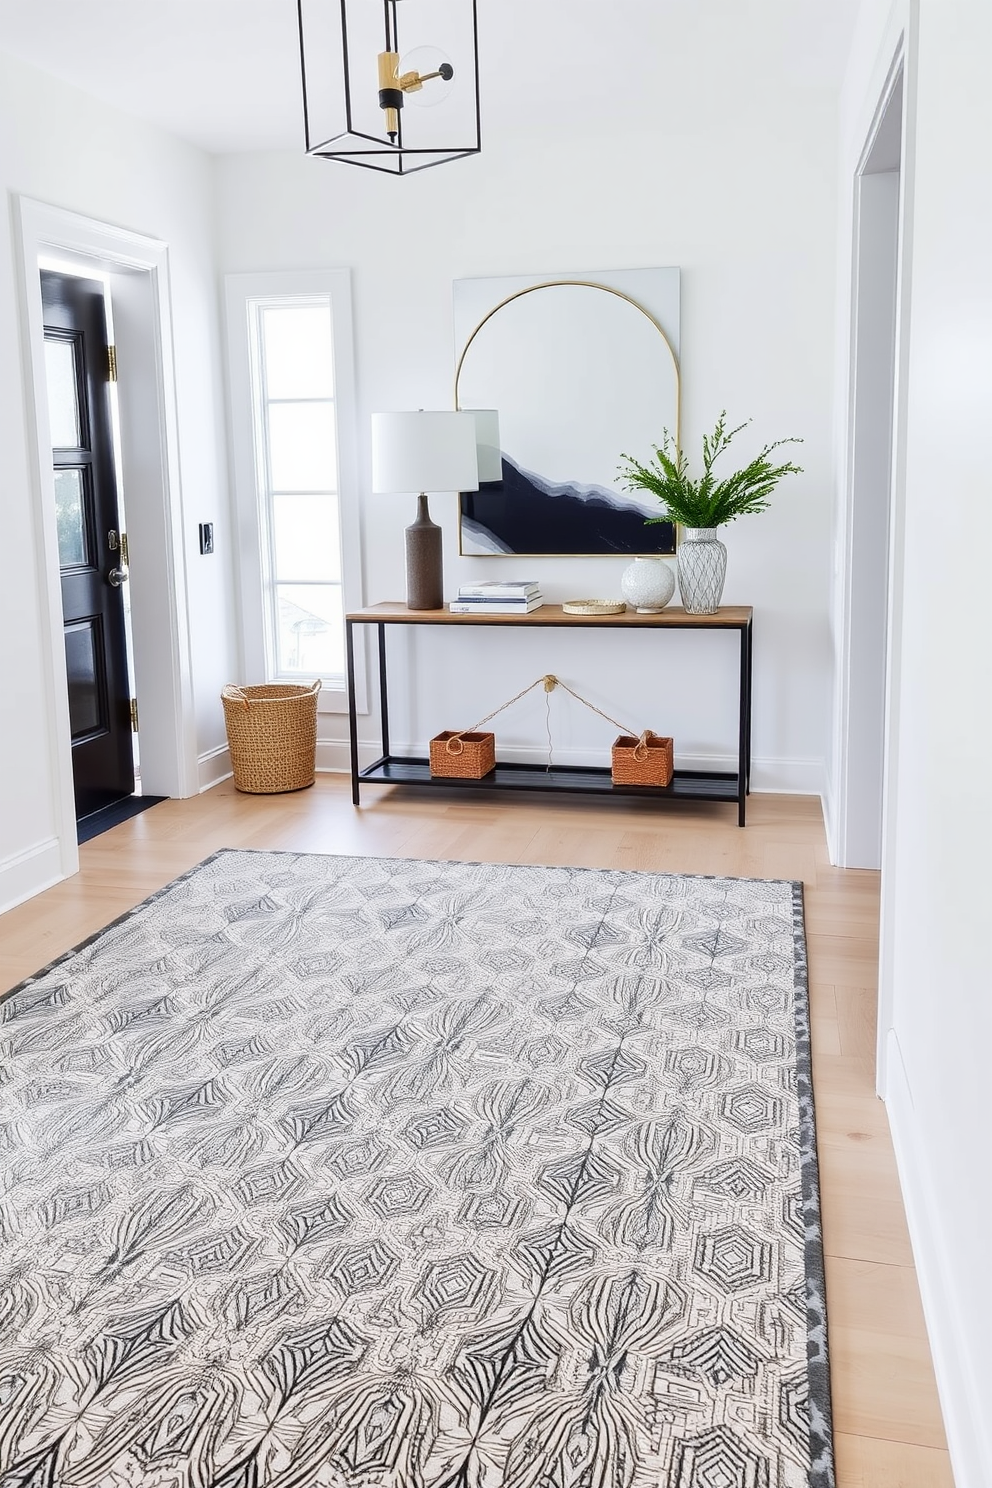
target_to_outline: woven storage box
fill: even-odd
[[[670,784],[673,774],[673,738],[657,736],[648,731],[638,739],[631,736],[621,736],[615,742],[612,749],[612,779],[615,784],[628,785],[663,786]]]
[[[430,774],[440,777],[480,779],[495,768],[495,735],[490,732],[462,732],[444,731],[430,740],[429,748]]]
[[[235,787],[245,793],[278,793],[298,790],[313,784],[315,776],[317,697],[322,684],[319,680],[311,685],[272,684],[246,687],[226,686],[221,693]]]

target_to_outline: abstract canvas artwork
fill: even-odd
[[[498,415],[503,478],[484,481],[479,491],[461,495],[460,547],[463,554],[479,556],[533,555],[537,556],[667,554],[676,552],[673,524],[646,525],[645,518],[661,515],[657,500],[625,489],[617,471],[623,453],[648,460],[667,429],[678,438],[680,403],[678,357],[680,276],[677,268],[617,271],[586,276],[460,280],[455,283],[456,403],[462,409],[493,409]]]
[[[674,523],[645,524],[646,508],[611,488],[568,481],[552,482],[536,472],[521,469],[504,449],[502,456],[502,481],[481,483],[479,491],[461,494],[462,553],[479,556],[522,555],[535,556],[671,554],[676,550]]]
[[[830,1488],[833,1478],[800,888],[786,882],[236,851],[217,855],[0,1001],[0,1483],[5,1488],[386,1488]]]

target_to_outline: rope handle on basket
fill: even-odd
[[[250,709],[252,700],[248,698],[242,688],[236,685],[228,684],[222,690],[221,697],[226,700],[241,703],[246,711]],[[311,686],[306,689],[303,695],[312,696],[318,693],[322,687],[322,680],[318,678]]]
[[[638,740],[632,752],[634,760],[642,762],[649,756],[648,741],[657,736],[652,730],[648,729],[643,731]]]
[[[542,684],[546,693],[552,692],[556,687],[560,687],[575,699],[629,736],[635,732],[623,725],[577,693],[553,674],[547,674],[523,689],[506,702],[481,719],[469,729],[458,731],[447,740],[446,747],[448,753],[457,755],[463,752],[462,736],[476,731],[503,711],[518,701],[535,688]],[[634,749],[634,758],[641,761],[647,757],[648,749],[647,741],[656,736],[652,730],[643,730]]]

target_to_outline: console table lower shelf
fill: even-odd
[[[750,607],[725,607],[712,616],[690,616],[678,608],[647,616],[628,611],[625,615],[602,617],[565,615],[560,606],[546,605],[526,616],[463,616],[444,611],[411,611],[402,605],[389,603],[346,615],[346,651],[349,691],[349,726],[353,802],[358,806],[362,784],[425,786],[441,791],[482,792],[505,790],[633,797],[658,802],[674,799],[738,803],[738,825],[744,827],[750,770],[751,688],[752,655]],[[676,770],[669,786],[615,785],[609,768],[500,762],[482,779],[432,776],[428,758],[399,756],[390,752],[386,644],[388,625],[419,625],[498,626],[510,629],[552,628],[686,630],[720,630],[738,633],[740,646],[738,769],[733,772]],[[366,768],[360,768],[355,689],[354,626],[374,625],[378,633],[379,688],[383,754]]]
[[[610,768],[553,765],[548,767],[523,763],[498,763],[493,771],[478,779],[432,776],[427,758],[388,756],[359,771],[361,782],[410,785],[428,784],[444,788],[475,790],[504,789],[565,792],[651,798],[738,802],[739,783],[737,773],[675,771],[668,787],[613,784]]]

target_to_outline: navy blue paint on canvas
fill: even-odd
[[[645,524],[643,509],[622,494],[602,486],[588,485],[575,481],[555,482],[523,469],[504,453],[502,457],[503,480],[483,483],[478,492],[461,493],[462,549],[498,553],[544,555],[673,554],[675,550],[675,524]]]

